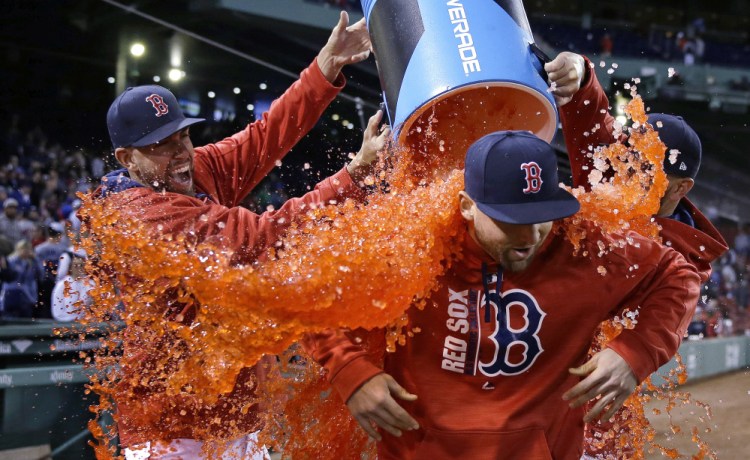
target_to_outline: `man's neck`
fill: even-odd
[[[660,208],[657,212],[656,217],[668,217],[672,216],[675,212],[680,202],[678,201],[676,202],[666,202],[661,204]]]

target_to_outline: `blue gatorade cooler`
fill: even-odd
[[[549,93],[540,50],[536,47],[521,0],[362,0],[363,10],[372,41],[388,117],[399,144],[422,149],[457,149],[462,153],[474,141],[487,133],[499,130],[528,130],[547,141],[551,141],[556,131],[558,117],[554,97]]]

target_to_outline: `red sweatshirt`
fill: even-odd
[[[379,445],[379,459],[428,459],[579,460],[583,451],[583,408],[571,409],[561,395],[580,381],[567,370],[584,363],[595,330],[602,321],[626,310],[639,310],[637,327],[625,331],[608,345],[628,362],[640,382],[674,355],[685,332],[681,325],[693,314],[699,293],[699,276],[680,254],[632,232],[626,234],[636,242],[599,257],[597,242],[623,238],[603,236],[589,225],[589,237],[582,244],[584,253],[573,255],[573,247],[555,227],[527,269],[521,272],[507,272],[492,276],[498,270],[488,255],[468,236],[465,241],[464,256],[439,281],[439,286],[422,311],[413,307],[408,312],[409,328],[420,330],[395,352],[386,355],[384,369],[375,366],[365,352],[341,333],[329,332],[306,338],[305,347],[324,366],[333,386],[346,401],[362,384],[383,370],[418,398],[414,403],[399,401],[420,424],[421,429],[395,437],[383,432],[383,440]],[[485,295],[483,272],[488,280],[489,295]]]
[[[314,190],[302,197],[289,200],[279,210],[258,215],[238,205],[275,165],[315,124],[325,109],[336,96],[346,81],[341,74],[334,85],[326,80],[315,61],[259,120],[250,124],[242,131],[217,143],[195,148],[194,174],[197,196],[157,192],[130,179],[124,169],[106,175],[97,193],[105,202],[131,217],[147,224],[160,233],[184,234],[193,231],[200,242],[211,240],[235,252],[234,263],[249,263],[278,238],[298,213],[306,212],[310,205],[325,204],[350,197],[360,199],[365,195],[354,183],[345,168],[318,184]],[[123,388],[124,392],[142,395],[137,402],[118,400],[118,425],[121,444],[127,446],[153,440],[139,432],[142,411],[161,415],[160,429],[165,439],[182,438],[196,438],[193,432],[194,427],[206,428],[211,421],[224,416],[224,423],[235,423],[249,432],[258,429],[254,409],[238,417],[248,393],[254,391],[254,369],[246,369],[240,376],[232,393],[224,396],[215,406],[196,408],[180,405],[173,411],[159,402],[159,389],[143,388]],[[124,375],[153,375],[147,370],[154,357],[170,353],[171,345],[151,343],[146,335],[135,329],[126,333],[121,362]],[[171,303],[169,310],[173,318],[181,313],[188,323],[196,314],[192,306],[176,305],[174,300],[162,299],[164,304]]]
[[[585,72],[581,87],[569,103],[560,108],[561,121],[571,166],[573,185],[590,190],[591,185],[588,181],[588,175],[594,169],[588,148],[611,144],[616,140],[613,133],[614,119],[609,112],[609,101],[591,66],[591,62],[585,57]],[[664,243],[678,251],[699,271],[702,284],[709,279],[711,271],[711,263],[728,249],[725,241],[711,222],[685,197],[678,205],[693,220],[693,226],[669,217],[655,217],[656,221],[661,227],[660,235]],[[588,445],[590,455],[595,456],[599,453],[613,453],[616,449],[612,446],[605,446],[600,452]],[[590,424],[587,429],[594,432],[606,432],[609,424]],[[687,317],[679,330],[684,330],[693,318]],[[616,417],[624,417],[621,411]]]
[[[560,108],[561,121],[571,166],[573,186],[582,186],[587,190],[591,189],[587,176],[593,169],[593,164],[588,147],[594,148],[615,142],[613,130],[615,120],[609,112],[609,101],[591,66],[591,62],[585,57],[585,74],[581,87],[570,102]],[[711,272],[711,263],[723,254],[728,248],[725,240],[712,223],[685,197],[679,205],[688,213],[694,222],[694,227],[675,219],[664,217],[656,217],[656,222],[662,227],[661,234],[664,244],[670,245],[686,257],[688,261],[698,269],[702,282],[707,282]]]

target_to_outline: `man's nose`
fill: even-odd
[[[177,142],[173,153],[173,157],[176,158],[181,158],[185,157],[189,155],[189,150],[187,146],[184,142]]]
[[[530,224],[528,225],[520,225],[515,228],[513,234],[512,240],[517,244],[524,246],[532,246],[538,243],[539,239],[539,224]]]

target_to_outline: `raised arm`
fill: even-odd
[[[390,136],[390,128],[386,126],[380,127],[382,112],[378,111],[369,121],[364,133],[361,147],[350,163],[336,174],[323,180],[310,192],[301,197],[287,200],[280,209],[258,215],[241,206],[229,207],[217,204],[207,208],[198,198],[172,193],[153,193],[149,188],[139,187],[112,195],[108,199],[116,209],[130,209],[135,214],[129,217],[135,221],[143,222],[166,233],[193,232],[199,242],[215,240],[223,247],[233,250],[235,254],[235,262],[251,262],[263,251],[278,239],[299,214],[305,213],[313,206],[326,205],[332,202],[340,202],[348,198],[364,201],[365,193],[358,182],[369,173],[380,151],[384,148]]]
[[[602,145],[608,145],[615,141],[614,132],[615,119],[609,112],[609,101],[593,69],[593,65],[589,59],[584,56],[569,52],[563,52],[544,66],[551,82],[555,88],[554,93],[559,109],[563,132],[571,166],[573,185],[590,189],[588,177],[593,165],[590,148],[595,148]]]
[[[275,101],[261,119],[250,124],[242,131],[214,144],[196,148],[195,164],[198,188],[228,207],[237,206],[242,200],[290,150],[294,145],[312,129],[324,111],[344,86],[345,82],[341,69],[346,65],[362,61],[368,57],[371,45],[363,20],[348,27],[348,15],[342,11],[339,22],[333,30],[328,41],[311,65],[301,73],[300,78]]]

